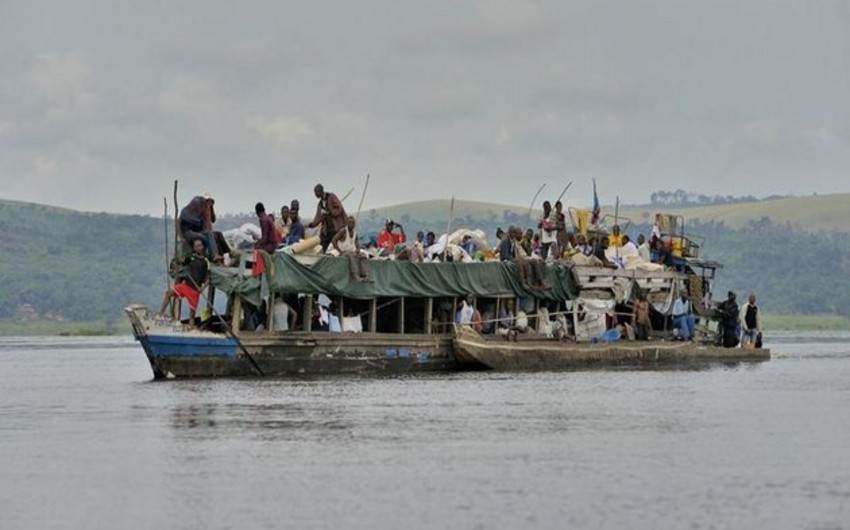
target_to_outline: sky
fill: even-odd
[[[211,192],[219,212],[248,212],[258,200],[275,209],[294,198],[312,204],[312,186],[318,182],[341,194],[354,187],[358,201],[367,172],[371,174],[366,208],[427,199],[458,198],[527,206],[539,185],[548,184],[541,201],[574,181],[564,201],[577,206],[590,204],[594,177],[603,203],[647,203],[651,191],[682,189],[712,195],[818,194],[850,191],[850,1],[720,0],[716,1],[432,0],[292,1],[286,0],[0,1],[0,197],[84,210],[158,215],[177,178],[182,203],[192,195]]]

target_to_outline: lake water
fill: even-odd
[[[523,374],[475,373],[389,378],[328,378],[309,380],[217,380],[153,382],[142,350],[130,339],[0,339],[0,529],[73,529],[438,528],[673,528],[850,528],[850,335],[776,336],[769,345],[778,355],[769,363],[698,371],[603,371]]]

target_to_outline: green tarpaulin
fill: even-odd
[[[569,269],[562,264],[546,265],[546,283],[552,288],[544,291],[523,289],[515,265],[511,263],[489,262],[461,263],[412,263],[403,261],[369,260],[370,283],[350,282],[347,258],[324,256],[312,265],[301,264],[292,255],[277,254],[266,260],[267,270],[263,276],[240,276],[236,268],[212,267],[212,282],[215,287],[228,293],[235,293],[256,306],[265,293],[260,278],[265,278],[271,290],[285,293],[322,294],[360,299],[369,299],[379,297],[461,297],[469,294],[488,297],[534,297],[550,300],[574,299],[577,293],[575,282]]]

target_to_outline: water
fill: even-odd
[[[0,528],[150,529],[357,528],[810,528],[850,528],[850,334],[815,337],[776,337],[770,347],[782,354],[767,364],[702,371],[608,371],[530,374],[473,373],[444,376],[357,379],[153,381],[142,350],[130,339],[0,339]]]

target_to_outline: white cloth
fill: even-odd
[[[283,302],[277,302],[274,304],[273,315],[273,325],[272,327],[273,331],[289,331],[289,324],[288,317],[291,309],[289,305]]]
[[[461,325],[470,325],[474,312],[472,305],[468,305],[466,301],[462,301],[463,305],[461,309],[457,313],[456,322]]]
[[[346,226],[344,233],[344,237],[340,239],[337,243],[339,249],[342,253],[351,252],[353,253],[357,251],[356,241],[357,237],[357,231],[355,230],[351,234]]]
[[[553,243],[557,242],[557,230],[546,230],[545,228],[541,228],[541,243],[545,244],[549,243]],[[544,223],[544,226],[555,226],[555,221],[551,213],[549,217],[541,217],[541,222]]]
[[[345,332],[351,332],[358,333],[363,331],[361,318],[358,316],[353,316],[349,317],[344,317],[343,319],[342,330]]]
[[[638,254],[641,259],[645,262],[651,262],[651,252],[648,244],[649,243],[645,242],[638,247]]]

